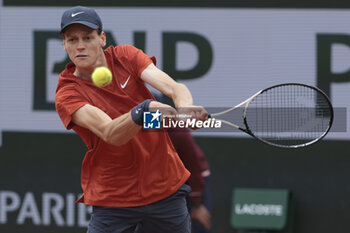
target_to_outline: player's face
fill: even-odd
[[[103,31],[99,36],[97,30],[93,30],[83,25],[79,24],[73,24],[66,29],[63,35],[63,44],[64,48],[67,52],[70,59],[75,64],[77,68],[85,69],[95,67],[98,63],[102,56],[104,56],[102,48],[106,45],[106,37]]]

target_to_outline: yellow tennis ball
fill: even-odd
[[[92,74],[92,76],[91,77],[94,84],[100,87],[104,87],[110,84],[112,80],[112,74],[110,70],[106,67],[97,67]]]

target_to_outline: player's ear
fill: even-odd
[[[66,46],[66,37],[64,33],[65,32],[61,33],[62,40],[62,44],[64,48],[65,51],[67,51]]]
[[[106,46],[106,35],[104,31],[102,31],[100,36],[101,42],[101,46],[104,47]]]
[[[64,48],[65,51],[67,51],[66,47],[66,43],[64,37],[62,40],[62,44]]]

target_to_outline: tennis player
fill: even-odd
[[[186,204],[185,197],[191,189],[185,183],[190,175],[179,158],[166,132],[160,131],[151,133],[141,129],[143,112],[153,109],[168,107],[172,113],[176,114],[176,109],[156,101],[144,84],[147,83],[173,99],[176,106],[184,111],[191,111],[193,117],[199,120],[205,120],[208,114],[203,107],[194,106],[191,94],[185,86],[176,82],[155,66],[155,57],[150,58],[141,51],[130,45],[111,46],[104,50],[106,43],[106,35],[103,31],[101,20],[95,10],[86,7],[76,6],[65,11],[62,16],[61,23],[61,32],[63,40],[63,46],[72,62],[65,69],[60,75],[55,98],[56,109],[63,123],[67,129],[72,129],[82,138],[89,150],[83,159],[81,181],[83,196],[77,201],[93,206],[93,211],[88,228],[88,233],[110,232],[133,232],[137,224],[142,224],[144,231],[151,233],[190,232],[190,219]],[[111,84],[104,88],[100,88],[94,85],[91,80],[91,75],[94,69],[100,66],[106,66],[111,70],[113,77]]]

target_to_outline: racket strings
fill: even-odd
[[[283,85],[268,89],[263,92],[251,101],[246,109],[245,115],[246,125],[254,136],[258,137],[262,140],[272,144],[290,146],[303,144],[311,142],[323,136],[328,130],[330,126],[332,114],[330,104],[327,98],[321,93],[314,89],[307,86],[299,85],[292,85]]]

